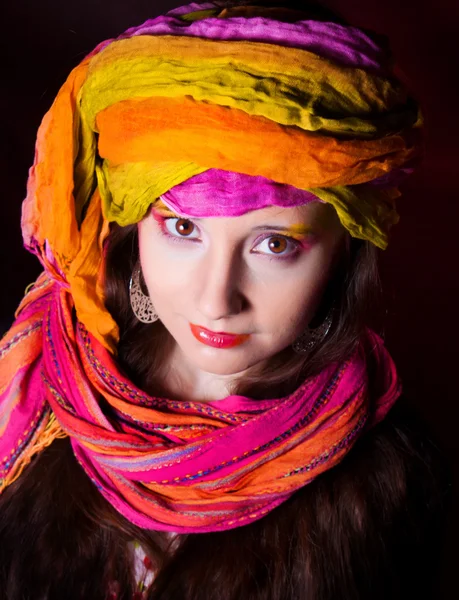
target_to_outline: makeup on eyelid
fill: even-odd
[[[289,237],[299,243],[302,248],[309,248],[316,237],[315,233],[310,226],[300,223],[295,223],[286,228],[276,225],[264,225],[253,228],[255,230],[268,230],[274,232],[272,236],[276,235]],[[164,223],[167,218],[183,219],[192,222],[195,220],[199,221],[202,219],[193,219],[186,217],[182,217],[173,212],[164,205],[159,206],[155,205],[151,210],[152,216],[166,236],[174,237],[165,230]],[[186,235],[182,238],[186,241]],[[264,237],[260,242],[265,239]]]

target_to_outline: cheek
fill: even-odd
[[[182,289],[186,282],[177,277],[177,272],[167,267],[164,262],[159,259],[159,257],[140,253],[140,260],[143,276],[151,298],[166,297],[172,296]]]
[[[153,238],[149,229],[149,223],[141,222],[138,227],[139,253],[139,258],[143,277],[151,297],[156,290],[161,288],[160,282],[164,282],[164,276],[167,271],[164,267],[164,264],[156,248],[154,247]]]
[[[310,284],[306,286],[301,281],[297,281],[289,285],[284,285],[281,290],[276,290],[276,293],[270,294],[263,304],[263,310],[266,322],[271,324],[273,328],[281,333],[287,334],[300,328],[304,328],[313,316],[321,296],[319,287]]]
[[[148,227],[139,227],[139,258],[144,279],[150,296],[158,301],[162,298],[169,299],[180,296],[188,289],[189,285],[187,278],[188,270],[179,269],[177,264],[169,260],[167,254],[161,251],[161,246],[154,240],[154,235],[148,235]]]
[[[269,293],[265,293],[259,300],[259,305],[262,309],[265,321],[273,324],[274,328],[281,328],[290,332],[304,329],[313,317],[319,305],[328,280],[330,269],[329,261],[318,256],[318,260],[312,261],[296,274],[282,279],[282,285],[276,285]]]

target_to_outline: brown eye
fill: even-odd
[[[287,247],[287,241],[285,238],[281,237],[272,236],[269,240],[268,246],[271,251],[275,253],[281,253],[285,251]]]
[[[187,236],[191,234],[193,232],[194,226],[192,222],[186,219],[180,218],[182,219],[177,219],[175,226],[176,231],[183,236]]]

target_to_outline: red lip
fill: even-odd
[[[206,345],[218,348],[229,348],[237,346],[245,342],[248,338],[250,334],[244,334],[240,335],[221,332],[214,332],[191,323],[190,326],[192,333],[197,340]]]

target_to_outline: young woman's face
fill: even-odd
[[[331,206],[316,201],[300,207],[282,208],[273,206],[249,212],[241,216],[192,219],[178,216],[163,207],[154,207],[138,225],[141,269],[152,301],[161,321],[173,337],[183,361],[191,368],[219,375],[235,375],[270,358],[290,344],[298,337],[313,317],[337,256],[343,246],[344,230]]]

